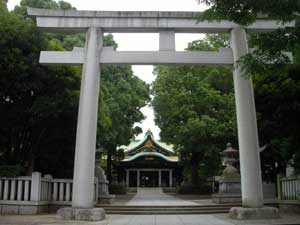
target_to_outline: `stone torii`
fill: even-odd
[[[238,62],[240,58],[249,52],[246,32],[269,32],[285,26],[295,26],[295,22],[290,22],[283,25],[281,21],[260,19],[247,27],[241,27],[237,24],[224,20],[216,22],[201,21],[197,23],[196,18],[200,12],[149,12],[88,11],[66,10],[55,10],[28,8],[28,14],[36,17],[37,25],[42,31],[57,32],[86,32],[85,48],[74,48],[73,51],[63,52],[42,51],[40,57],[40,63],[47,65],[57,64],[62,65],[83,65],[77,128],[72,199],[72,209],[81,208],[89,210],[93,214],[94,201],[93,196],[94,170],[98,104],[100,73],[100,65],[105,64],[153,64],[176,65],[180,64],[203,65],[222,65],[235,66],[233,75],[237,116],[242,190],[242,203],[244,208],[232,208],[231,215],[236,218],[243,218],[245,210],[254,217],[278,217],[278,211],[273,208],[263,207],[263,196],[256,114],[252,82],[251,78],[245,78]],[[222,49],[218,52],[175,52],[175,33],[224,33],[229,32],[231,36],[231,49]],[[116,51],[109,47],[102,47],[103,32],[146,33],[159,33],[159,51]]]

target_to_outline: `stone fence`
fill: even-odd
[[[53,211],[62,206],[71,205],[72,197],[72,186],[73,182],[72,179],[53,179],[51,175],[46,175],[42,177],[41,173],[37,172],[33,172],[31,177],[0,177],[0,214],[32,214],[43,213]],[[98,184],[97,178],[95,178],[94,190],[99,190],[98,186],[101,185],[100,189],[107,189],[107,184],[105,183]],[[98,191],[94,191],[94,197],[96,203],[98,200]]]
[[[278,176],[277,183],[278,195],[279,201],[287,203],[296,203],[300,204],[300,176],[286,177],[286,178]]]

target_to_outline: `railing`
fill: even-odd
[[[30,201],[31,199],[31,177],[23,177],[11,178],[1,177],[0,180],[0,201]]]
[[[287,201],[300,203],[300,176],[296,177],[292,177],[284,178],[279,176],[277,180],[278,194],[278,196],[279,200],[283,201]]]
[[[70,204],[72,200],[73,180],[71,179],[53,179],[51,175],[45,175],[43,178],[39,172],[34,172],[31,177],[18,177],[12,178],[4,177],[0,177],[0,204],[18,204],[22,204],[22,202],[26,203],[30,202],[35,203],[43,202],[43,203],[63,205]],[[95,178],[94,189],[94,198],[97,202],[98,194],[98,182]]]
[[[70,202],[72,201],[72,197],[73,181],[70,179],[54,179],[52,180],[51,181],[51,186],[50,186],[52,190],[50,193],[51,194],[50,197],[51,201],[56,202]]]

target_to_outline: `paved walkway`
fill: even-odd
[[[208,215],[107,215],[106,221],[96,222],[64,221],[58,219],[55,214],[49,214],[47,215],[21,216],[22,215],[0,215],[0,225],[287,225],[289,224],[300,225],[300,215],[289,215],[283,214],[280,219],[272,220],[243,220],[245,221],[231,220],[228,216],[228,214]],[[115,204],[136,205],[191,205],[212,204],[210,199],[205,199],[205,196],[184,196],[167,194],[163,193],[161,189],[157,188],[139,188],[137,194],[133,195],[126,195],[126,197],[116,199]]]
[[[197,203],[196,203],[178,198],[169,194],[163,193],[162,188],[138,188],[137,190],[137,194],[131,199],[127,202],[126,201],[125,205],[152,205],[150,206],[159,205],[197,205]]]
[[[59,220],[55,215],[48,215],[26,216],[16,216],[10,215],[2,216],[0,214],[0,225],[286,225],[290,224],[299,225],[300,223],[300,215],[282,215],[282,219],[270,220],[245,220],[241,221],[229,219],[227,214],[220,214],[218,215],[108,215],[105,221],[97,222],[64,221]]]
[[[211,201],[210,196],[190,195],[178,195],[163,193],[162,189],[160,188],[138,188],[136,194],[122,195],[118,195],[115,200],[113,204],[116,205],[147,205],[151,206],[162,205],[196,205],[213,204]]]

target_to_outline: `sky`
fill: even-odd
[[[64,0],[70,3],[78,10],[87,10],[110,11],[202,11],[206,9],[206,5],[199,5],[197,0]],[[158,34],[126,33],[114,33],[113,36],[118,45],[118,51],[142,51],[144,50],[153,51],[158,51]],[[156,139],[159,139],[159,135],[160,129],[154,124],[154,114],[153,110],[149,105],[141,109],[141,110],[147,118],[140,124],[134,124],[141,126],[144,132],[135,138],[142,139],[146,131],[150,129]],[[132,67],[134,74],[147,83],[150,84],[155,80],[155,76],[152,74],[153,66],[137,66],[133,65]],[[194,40],[201,39],[204,34],[176,34],[175,38],[176,40],[176,51],[184,51],[188,43]],[[20,3],[20,0],[8,0],[8,9],[11,10]]]

